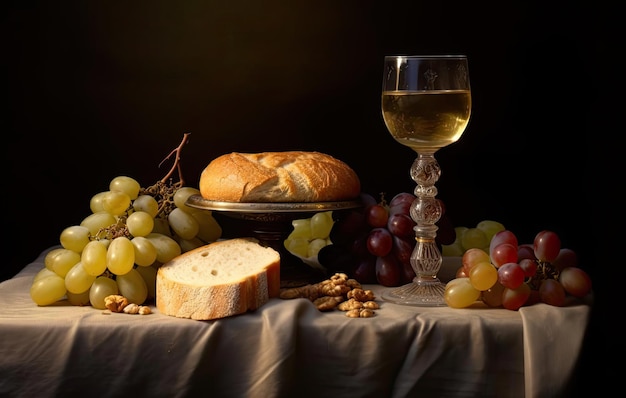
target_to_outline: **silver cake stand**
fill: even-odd
[[[238,237],[252,237],[257,239],[261,245],[272,248],[278,251],[281,257],[281,287],[296,287],[322,280],[327,277],[321,271],[306,264],[299,258],[288,251],[284,246],[284,241],[293,230],[292,220],[309,218],[317,212],[336,211],[353,209],[363,206],[360,200],[347,201],[306,203],[273,203],[261,202],[249,203],[214,201],[208,200],[199,195],[191,195],[186,202],[186,206],[210,212],[223,229],[222,239]]]

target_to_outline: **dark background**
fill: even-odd
[[[614,83],[608,41],[614,33],[617,13],[599,3],[511,1],[485,7],[472,2],[333,0],[295,2],[236,0],[225,2],[121,2],[7,2],[2,22],[5,105],[3,159],[5,163],[4,206],[5,258],[0,268],[2,279],[9,278],[57,241],[63,228],[79,223],[89,212],[89,199],[117,175],[130,175],[147,187],[166,174],[171,163],[158,166],[188,131],[191,135],[181,157],[187,185],[196,186],[201,171],[212,158],[231,151],[315,150],[331,154],[349,163],[361,177],[364,192],[393,194],[415,188],[408,171],[416,154],[395,142],[385,128],[379,108],[383,55],[463,53],[469,57],[474,111],[468,128],[460,141],[437,152],[443,174],[437,186],[455,225],[473,226],[483,219],[495,219],[517,234],[521,242],[530,242],[541,229],[557,230],[564,245],[578,251],[582,267],[592,275],[597,300],[578,384],[587,387],[586,373],[598,371],[596,355],[616,352],[609,336],[608,308],[615,300],[606,253],[616,254],[623,237],[607,246],[609,239],[604,221],[614,215],[612,189],[621,179],[611,157],[617,150],[615,131],[608,126],[617,108],[599,95]],[[616,377],[617,369],[602,368],[604,386]]]

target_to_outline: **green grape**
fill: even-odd
[[[156,261],[157,255],[157,251],[151,241],[145,237],[138,236],[130,240],[133,245],[135,254],[135,264],[136,264],[142,267],[146,267],[152,265]]]
[[[80,260],[87,274],[94,276],[99,276],[106,270],[107,266],[106,260],[107,258],[107,246],[99,241],[90,241],[85,247],[81,255]]]
[[[96,213],[104,211],[103,202],[104,198],[108,193],[110,191],[104,191],[94,195],[90,200],[90,209],[92,213]]]
[[[479,290],[475,289],[470,281],[467,277],[453,279],[447,283],[444,292],[444,300],[451,308],[465,308],[477,301],[481,294]]]
[[[465,232],[470,228],[463,226],[458,226],[454,228],[455,232],[456,239],[460,240]]]
[[[79,294],[87,291],[95,280],[97,276],[90,275],[86,272],[80,261],[73,267],[69,271],[65,277],[65,286],[67,290],[73,293]]]
[[[45,257],[44,262],[46,267],[54,272],[61,277],[65,277],[69,270],[77,264],[81,259],[81,254],[69,249],[61,248],[50,251]]]
[[[201,193],[198,189],[191,187],[182,187],[177,189],[175,193],[173,198],[175,206],[188,213],[195,211],[196,209],[190,207],[185,204],[190,195],[198,195]]]
[[[141,187],[139,183],[134,179],[130,177],[124,176],[118,176],[113,179],[110,183],[109,187],[110,191],[117,191],[125,193],[132,200],[137,198]]]
[[[476,264],[470,269],[469,274],[469,278],[471,283],[474,288],[480,291],[484,291],[490,289],[498,280],[498,273],[496,268],[489,262],[485,261],[481,261]]]
[[[310,219],[311,239],[325,239],[329,236],[332,229],[334,223],[332,216],[332,211],[327,211],[314,214]]]
[[[183,239],[191,239],[195,237],[198,233],[200,228],[198,223],[194,217],[189,213],[186,212],[179,208],[174,208],[168,216],[168,221],[170,226],[176,235]]]
[[[105,211],[115,216],[119,216],[125,213],[129,207],[131,203],[131,199],[126,193],[119,191],[108,191],[102,200],[102,206]]]
[[[134,237],[140,237],[145,236],[152,232],[154,225],[154,219],[149,213],[142,211],[136,211],[129,215],[126,221],[126,225],[130,233]]]
[[[90,289],[85,292],[79,293],[78,294],[74,293],[68,291],[66,294],[67,299],[70,304],[76,306],[84,306],[91,305],[89,296],[91,289]]]
[[[194,219],[198,222],[199,226],[199,230],[197,234],[198,238],[205,242],[213,242],[218,240],[221,236],[223,231],[219,224],[212,215],[211,212],[198,210],[190,213]]]
[[[292,239],[301,238],[308,240],[312,239],[311,224],[311,218],[307,219],[297,219],[292,221],[293,230],[288,237]]]
[[[490,245],[484,232],[477,228],[469,228],[462,234],[461,241],[462,247],[466,250],[473,248],[483,248]]]
[[[56,256],[62,252],[67,250],[69,249],[60,248],[56,248],[51,250],[47,253],[46,254],[44,258],[44,266],[49,269],[52,270],[52,265]]]
[[[290,252],[298,256],[303,257],[308,257],[308,252],[309,242],[307,238],[298,237],[294,238],[288,238],[284,242],[285,248]]]
[[[487,242],[490,242],[492,238],[496,233],[505,229],[504,225],[496,221],[488,220],[482,220],[477,224],[476,228],[480,229],[485,234]]]
[[[319,250],[327,245],[327,239],[313,239],[313,240],[309,242],[306,257],[314,257],[318,255]]]
[[[130,269],[132,270],[123,275],[119,275],[116,280],[120,294],[127,298],[130,303],[134,303],[140,305],[144,303],[147,298],[148,292],[146,283],[140,273],[135,269]]]
[[[153,196],[149,195],[140,195],[133,201],[132,206],[135,211],[143,211],[149,214],[154,218],[157,216],[159,206],[157,200]]]
[[[90,232],[88,228],[80,225],[76,225],[65,228],[61,233],[60,238],[60,242],[62,246],[66,249],[71,250],[78,253],[82,252],[82,251],[85,246],[90,240]]]
[[[146,237],[154,246],[157,252],[157,261],[163,264],[171,260],[181,254],[181,249],[179,244],[172,238],[166,235],[154,232],[147,235]]]
[[[456,239],[452,244],[448,245],[442,245],[442,255],[448,257],[458,257],[463,255],[464,251],[464,250],[459,239]]]
[[[30,290],[31,299],[39,306],[46,306],[54,303],[62,299],[65,295],[67,291],[64,278],[63,278],[55,274],[45,277],[41,277],[32,283]]]
[[[108,277],[104,276],[98,276],[94,281],[90,289],[89,294],[89,300],[92,306],[97,309],[106,309],[105,302],[105,298],[110,295],[115,295],[119,294],[118,285],[116,281]]]
[[[51,276],[60,276],[53,271],[47,268],[43,268],[37,273],[33,279],[33,283],[34,283],[41,279]]]
[[[154,227],[152,231],[152,233],[158,233],[167,236],[172,237],[172,235],[169,224],[168,220],[166,218],[158,217],[154,219]]]
[[[205,242],[198,238],[199,237],[195,237],[191,239],[177,239],[178,244],[180,245],[182,253],[183,252],[187,252],[189,251],[205,245]]]
[[[91,236],[96,236],[98,232],[102,229],[113,225],[117,222],[116,218],[112,215],[104,211],[99,211],[101,212],[93,213],[85,218],[79,225],[88,228],[88,229]]]
[[[145,282],[147,287],[147,296],[146,300],[151,299],[156,299],[156,282],[157,268],[152,266],[148,267],[138,267],[134,269],[141,275]]]
[[[135,260],[134,251],[134,246],[128,238],[122,236],[114,239],[112,241],[107,249],[106,264],[109,271],[116,275],[122,275],[128,273],[133,268]]]

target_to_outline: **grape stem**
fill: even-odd
[[[141,194],[148,194],[154,197],[157,201],[159,205],[157,213],[157,216],[164,218],[175,208],[175,204],[173,198],[177,189],[184,186],[184,179],[181,166],[181,154],[183,147],[187,142],[191,133],[184,133],[181,143],[162,160],[159,167],[167,160],[175,155],[174,163],[172,167],[164,177],[153,185],[141,190]],[[177,170],[178,174],[178,182],[172,182],[172,176]]]
[[[152,196],[158,202],[157,217],[166,218],[176,206],[173,198],[177,190],[184,185],[184,180],[181,165],[181,152],[184,146],[188,141],[190,133],[184,133],[181,143],[173,150],[169,153],[165,159],[160,162],[159,167],[167,160],[175,154],[174,164],[167,174],[163,178],[147,188],[140,188],[140,194],[146,194]],[[90,239],[95,240],[107,239],[111,240],[123,236],[131,239],[132,237],[126,224],[127,217],[131,212],[133,205],[131,204],[124,214],[119,216],[116,223],[101,229]],[[178,171],[178,181],[174,183],[171,178],[175,171]]]
[[[171,177],[175,170],[179,171],[178,172],[179,183],[182,187],[184,184],[184,179],[181,167],[181,157],[180,155],[183,147],[187,142],[191,133],[184,133],[182,140],[178,147],[173,150],[163,159],[159,165],[159,168],[166,161],[174,155],[176,155],[173,166],[168,173],[161,179],[161,183],[165,184]]]
[[[527,282],[533,290],[538,290],[542,282],[547,279],[554,279],[558,281],[560,272],[549,262],[538,261],[538,268],[535,275],[528,280]]]

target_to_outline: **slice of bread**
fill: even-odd
[[[208,320],[222,318],[256,310],[274,297],[278,297],[280,288],[280,253],[274,249],[260,245],[258,241],[252,238],[234,238],[215,242],[182,254],[160,267],[157,273],[156,286],[156,308],[163,314],[181,318],[188,318],[198,320]]]

